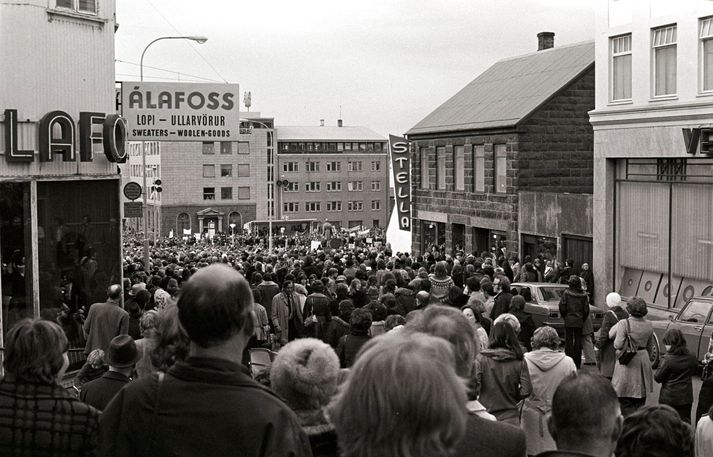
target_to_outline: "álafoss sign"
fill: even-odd
[[[237,141],[239,130],[239,84],[206,84],[150,82],[122,82],[122,113],[128,124],[127,133],[128,140],[137,141]]]

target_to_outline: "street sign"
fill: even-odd
[[[124,217],[128,218],[132,217],[139,218],[143,218],[143,207],[141,202],[124,202]]]
[[[192,142],[211,141],[237,141],[239,133],[239,84],[211,84],[148,82],[122,82],[122,97],[121,104],[123,116],[127,122],[127,139],[136,141],[140,140],[153,141],[188,141]]]
[[[133,201],[140,197],[142,192],[142,188],[138,183],[134,182],[129,182],[123,187],[123,192],[126,198]]]

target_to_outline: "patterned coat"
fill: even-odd
[[[98,432],[99,411],[73,397],[58,385],[22,383],[9,373],[0,383],[0,455],[23,455],[32,456],[49,455],[62,457],[95,455],[98,447]]]

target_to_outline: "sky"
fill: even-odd
[[[555,47],[594,39],[594,1],[587,0],[328,0],[204,0],[197,2],[183,0],[117,0],[117,31],[115,37],[116,78],[120,81],[139,81],[139,59],[146,45],[158,36],[199,35],[209,38],[204,45],[185,40],[167,40],[153,44],[144,57],[144,76],[147,81],[227,82],[240,84],[240,93],[251,91],[251,109],[266,117],[274,117],[276,126],[319,125],[321,118],[328,125],[336,125],[340,113],[345,125],[367,126],[381,135],[401,135],[498,60],[537,51],[537,32],[555,32]]]

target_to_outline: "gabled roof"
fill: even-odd
[[[583,43],[561,46],[525,55],[501,60],[493,65],[409,130],[407,135],[508,127],[513,127],[548,100],[552,96],[571,82],[594,63],[594,41],[588,41]]]
[[[345,126],[341,127],[333,126],[278,126],[276,129],[278,141],[380,141],[386,141],[386,138],[366,127],[354,126]]]

